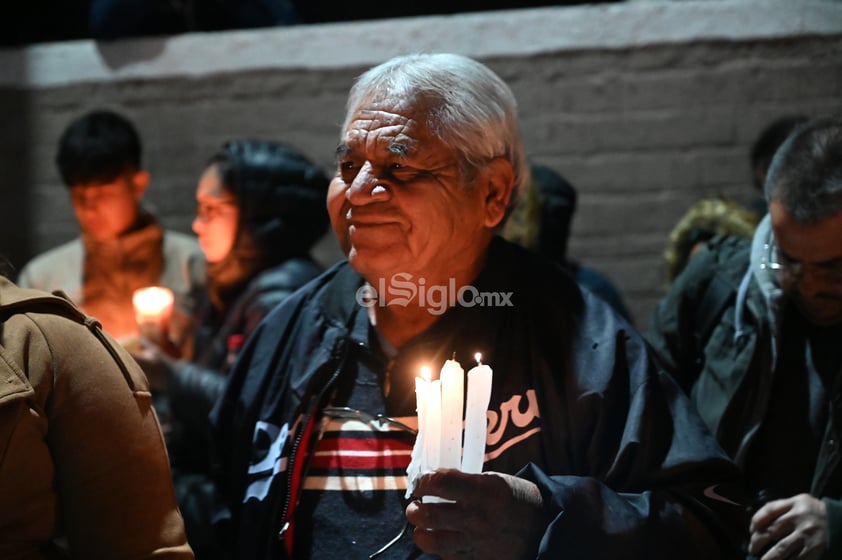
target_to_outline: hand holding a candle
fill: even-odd
[[[140,335],[161,345],[167,340],[169,321],[172,314],[174,299],[173,292],[167,288],[154,286],[136,290],[133,295],[133,303],[136,321]]]
[[[535,557],[539,542],[548,522],[544,518],[542,497],[536,485],[529,481],[511,475],[493,472],[478,474],[464,473],[454,469],[441,469],[435,472],[423,474],[417,481],[415,495],[420,497],[430,495],[453,501],[453,503],[422,503],[419,499],[406,506],[407,521],[414,526],[414,542],[425,552],[438,555],[444,560],[455,559],[489,559],[503,560]]]
[[[135,359],[144,371],[152,389],[159,390],[166,390],[173,372],[175,360],[171,356],[177,355],[177,350],[169,339],[169,323],[172,315],[174,299],[172,291],[166,288],[156,286],[136,290],[133,297],[136,319],[140,336],[139,347],[129,350]]]
[[[175,310],[175,301],[173,293],[169,288],[154,286],[136,290],[133,296],[133,303],[138,331],[140,339],[138,343],[141,348],[153,345],[169,356],[175,358],[181,357],[181,350],[174,340],[184,343],[184,333],[192,331],[189,318]],[[128,349],[134,353],[133,348]]]

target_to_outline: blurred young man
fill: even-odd
[[[119,339],[134,336],[137,330],[132,302],[133,290],[157,284],[170,288],[177,298],[188,293],[187,262],[193,255],[201,255],[196,239],[189,235],[165,230],[141,203],[151,177],[141,166],[141,141],[132,123],[124,117],[111,111],[93,111],[71,123],[60,138],[56,161],[62,179],[69,190],[71,203],[80,228],[80,236],[35,258],[22,269],[17,282],[21,286],[51,291],[62,290],[88,314],[96,318],[111,335]]]

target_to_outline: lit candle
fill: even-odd
[[[441,421],[442,407],[441,380],[435,380],[430,382],[426,399],[425,416],[425,435],[423,443],[425,461],[423,465],[425,471],[431,471],[439,468],[441,459]]]
[[[481,364],[481,356],[478,352],[476,359],[478,365],[470,370],[467,375],[467,395],[465,417],[464,447],[461,468],[464,473],[481,473],[484,459],[487,429],[487,410],[490,400],[492,380],[492,370],[489,366]]]
[[[416,394],[417,428],[416,438],[411,455],[411,459],[407,469],[408,482],[406,494],[407,499],[411,497],[414,487],[416,479],[422,474],[427,467],[427,461],[425,455],[425,440],[428,436],[425,423],[426,417],[427,396],[429,391],[431,375],[431,371],[429,367],[423,366],[420,372],[420,376],[415,378]]]
[[[452,359],[446,361],[440,372],[441,390],[441,450],[439,467],[459,469],[461,465],[463,419],[464,379],[464,371],[456,360]]]
[[[174,298],[171,290],[164,287],[150,287],[136,290],[133,294],[133,304],[135,311],[136,321],[140,334],[160,344],[167,337],[168,323],[172,312]]]

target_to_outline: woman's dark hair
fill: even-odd
[[[259,273],[293,258],[308,258],[312,246],[326,232],[329,222],[326,206],[326,198],[329,180],[325,173],[298,150],[286,144],[263,140],[236,140],[227,142],[208,160],[208,167],[213,166],[219,174],[223,189],[232,194],[239,209],[239,216],[236,235],[231,251],[222,261],[208,264],[208,293],[215,308],[224,308]]]
[[[235,196],[239,210],[239,225],[238,238],[246,234],[265,251],[269,251],[281,258],[306,255],[314,244],[327,230],[329,223],[326,207],[326,197],[329,180],[323,170],[292,146],[278,142],[263,140],[237,140],[227,142],[207,163],[216,166],[224,189]]]

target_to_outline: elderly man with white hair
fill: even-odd
[[[498,559],[543,558],[729,558],[738,555],[745,510],[727,490],[738,472],[709,435],[678,387],[654,365],[642,338],[604,302],[582,291],[563,270],[496,235],[529,176],[514,98],[508,86],[485,65],[453,54],[424,54],[394,58],[361,75],[351,90],[327,203],[334,230],[347,257],[270,313],[246,345],[224,396],[213,413],[222,464],[221,488],[233,554],[237,559],[419,557]],[[476,352],[493,370],[482,474],[441,467],[407,481],[406,470],[416,436],[416,376],[424,363],[436,370],[449,359],[468,365]],[[408,482],[414,496],[404,500]]]

